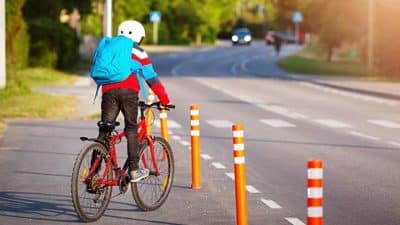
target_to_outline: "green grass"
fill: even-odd
[[[335,75],[346,76],[365,77],[367,73],[366,66],[357,60],[348,58],[340,58],[339,60],[335,60],[331,62],[327,62],[325,58],[317,55],[315,50],[311,48],[306,48],[294,55],[286,58],[279,62],[279,66],[289,72],[295,73],[317,75]]]
[[[32,85],[33,86],[63,85],[72,83],[76,78],[73,74],[69,74],[54,70],[45,68],[27,68],[29,69],[19,70],[7,71],[7,84],[6,88],[0,90],[0,134],[4,129],[4,119],[11,118],[72,118],[75,111],[75,105],[77,101],[76,97],[58,96],[40,93],[36,93],[31,90]]]

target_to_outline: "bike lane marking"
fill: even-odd
[[[283,128],[296,127],[296,125],[286,121],[278,119],[261,119],[259,120],[262,124],[263,123],[275,128]]]
[[[302,221],[297,218],[291,217],[286,217],[285,219],[291,223],[291,224],[296,225],[305,225]]]
[[[400,142],[393,141],[389,141],[388,143],[395,146],[400,147]]]
[[[373,136],[359,132],[355,131],[350,131],[349,134],[351,134],[351,135],[367,139],[371,140],[375,140],[376,141],[381,140],[381,138]]]
[[[201,158],[205,160],[209,160],[213,158],[207,154],[200,154]]]
[[[213,162],[212,165],[217,169],[225,169],[226,167],[222,164],[218,162]]]
[[[232,126],[233,124],[234,123],[228,120],[206,120],[207,123],[215,127],[220,128],[227,128]]]
[[[400,128],[400,123],[398,123],[386,120],[368,120],[369,123],[380,126],[387,128]]]
[[[272,209],[280,209],[282,208],[279,204],[272,200],[268,199],[261,198],[260,200],[267,206]]]
[[[317,119],[313,121],[319,124],[333,128],[349,128],[352,126],[343,122],[331,119]]]

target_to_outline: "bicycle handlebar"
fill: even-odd
[[[159,110],[165,110],[169,111],[170,109],[174,109],[175,107],[176,106],[172,104],[168,105],[162,105],[160,101],[155,102],[150,104],[147,104],[143,101],[139,101],[139,107],[144,108],[150,108],[154,107],[158,109]]]

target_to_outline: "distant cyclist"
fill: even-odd
[[[123,115],[125,122],[124,130],[127,138],[127,149],[131,182],[136,182],[150,175],[148,169],[139,169],[139,154],[137,134],[138,95],[141,88],[141,77],[158,97],[162,105],[168,105],[170,102],[168,95],[162,83],[154,70],[149,57],[145,51],[140,46],[145,36],[145,31],[143,25],[137,21],[129,20],[121,23],[118,28],[118,36],[123,36],[133,41],[133,48],[131,52],[131,59],[141,64],[140,74],[131,74],[124,80],[119,82],[102,85],[101,117],[101,121],[114,122],[121,111]],[[108,131],[100,126],[99,131],[98,139],[105,140]]]
[[[274,39],[273,43],[275,48],[276,56],[279,56],[281,50],[282,44],[282,40],[283,42],[281,35],[280,37],[279,33],[275,33],[273,37],[273,41]]]

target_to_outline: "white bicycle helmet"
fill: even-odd
[[[118,35],[122,35],[129,38],[130,39],[139,44],[140,44],[143,39],[145,36],[145,31],[143,26],[140,22],[133,20],[128,20],[121,23],[118,28]]]

